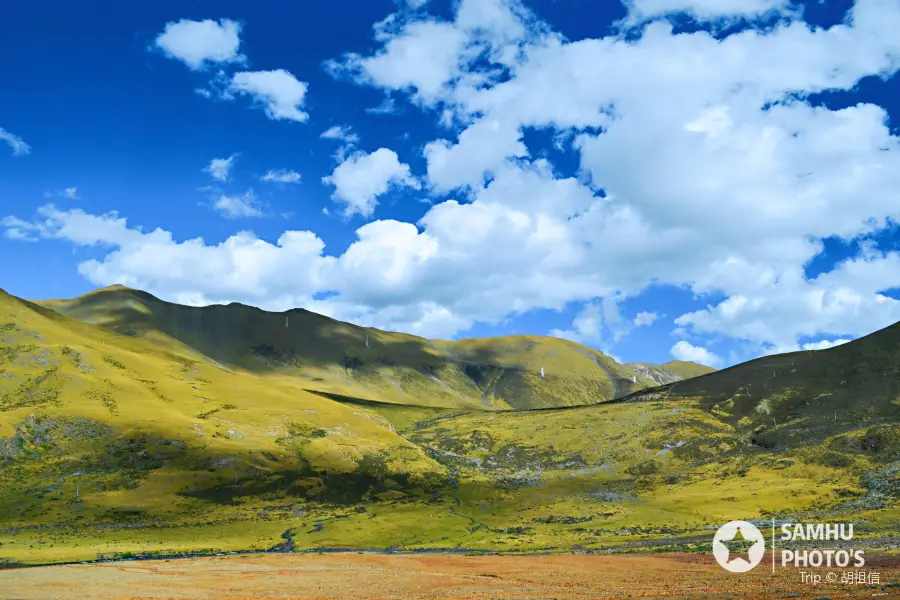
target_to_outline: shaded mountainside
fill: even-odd
[[[44,301],[40,304],[70,316],[176,351],[198,353],[229,369],[245,370],[255,374],[300,378],[306,389],[345,396],[405,404],[480,409],[522,409],[591,404],[621,396],[655,383],[601,353],[569,341],[549,337],[523,336],[445,342],[351,325],[301,309],[275,313],[239,304],[192,307],[165,302],[147,293],[113,285],[71,300]]]
[[[849,343],[819,351],[805,351],[768,356],[712,373],[636,393],[628,400],[687,399],[751,438],[752,443],[768,448],[782,447],[806,443],[817,443],[831,435],[866,427],[895,422],[900,416],[900,324],[896,324]]]
[[[507,552],[693,550],[707,552],[714,526],[733,519],[856,522],[854,548],[900,548],[900,330],[896,326],[834,349],[774,356],[605,401],[642,378],[597,352],[558,339],[519,337],[442,342],[359,328],[296,310],[285,316],[234,305],[197,310],[166,304],[139,292],[114,288],[71,302],[29,303],[0,292],[0,563],[34,563],[158,553],[327,548],[466,549]],[[378,361],[340,365],[354,343],[365,348],[365,334]],[[369,365],[378,378],[387,373],[406,388],[391,395],[366,375]],[[547,407],[595,393],[598,388],[611,393],[585,405]],[[222,315],[246,319],[229,332]],[[553,386],[554,396],[539,395],[539,386]],[[419,368],[425,364],[441,365],[435,374]],[[495,410],[506,405],[542,410]],[[330,359],[315,358],[316,343]],[[547,379],[532,375],[544,365]]]

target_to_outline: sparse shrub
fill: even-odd
[[[203,413],[198,414],[197,417],[199,419],[207,419],[214,414],[220,411],[222,409],[217,408],[216,409],[212,409]]]
[[[83,394],[87,397],[100,402],[111,414],[115,414],[118,408],[118,402],[110,389],[94,389],[88,391]]]
[[[11,391],[5,392],[0,392],[0,411],[24,407],[31,407],[49,404],[59,405],[59,401],[62,391],[62,382],[58,372],[58,367],[54,366],[47,369],[37,376],[27,379]]]
[[[879,455],[884,458],[892,458],[900,453],[900,427],[893,425],[877,425],[868,429],[864,435],[860,438],[860,449],[868,453],[875,455]]]
[[[125,370],[126,366],[121,362],[111,357],[105,356],[104,355],[103,359],[106,363],[116,368],[121,370]]]
[[[812,463],[834,468],[845,468],[854,464],[853,459],[843,454],[832,451],[824,451],[814,455]]]
[[[660,465],[658,461],[652,460],[647,460],[638,463],[626,469],[627,473],[634,476],[643,476],[655,474],[659,471]]]
[[[312,438],[322,438],[327,436],[327,431],[321,428],[318,428],[306,423],[290,422],[287,426],[288,433],[292,436]]]

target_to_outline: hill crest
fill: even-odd
[[[199,354],[218,365],[263,376],[300,378],[311,391],[392,403],[492,410],[544,408],[593,404],[618,398],[658,382],[598,351],[570,341],[546,336],[509,336],[445,341],[354,325],[303,309],[273,312],[237,303],[193,307],[167,302],[145,292],[119,285],[102,288],[76,298],[39,301],[39,305],[128,336],[144,339],[173,352]]]

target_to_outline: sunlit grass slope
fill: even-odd
[[[306,389],[352,397],[404,404],[481,409],[537,408],[591,404],[629,393],[652,383],[600,352],[557,338],[527,336],[446,342],[355,326],[300,309],[274,313],[238,304],[191,307],[164,302],[147,293],[113,285],[72,300],[45,301],[40,304],[63,313],[175,351],[190,349],[210,358],[213,363],[262,376],[274,375],[298,379]]]
[[[584,374],[592,365],[623,380],[629,372],[603,355],[554,339],[513,337],[448,343],[355,328],[306,313],[291,312],[289,327],[273,327],[272,338],[254,337],[252,326],[230,332],[209,314],[223,310],[256,315],[248,307],[142,309],[155,299],[139,301],[126,332],[92,300],[70,305],[64,312],[109,326],[103,328],[0,293],[0,561],[35,563],[136,554],[308,548],[451,548],[517,552],[591,550],[603,551],[708,550],[713,529],[731,519],[853,520],[860,543],[886,549],[900,544],[900,444],[897,327],[829,351],[771,357],[604,403],[544,409],[545,398],[519,386],[507,370],[538,374],[535,388],[549,382],[569,399],[593,390],[604,400],[612,389]],[[418,364],[392,345],[415,347],[414,358],[432,350],[447,370],[457,365],[474,390],[469,404],[418,397],[410,391],[390,397],[328,362],[304,358],[297,367],[277,352],[314,352],[315,344],[277,337],[308,319],[306,333],[339,358],[348,353],[330,339],[370,340],[370,349],[408,369]],[[435,385],[467,398],[448,375]],[[245,344],[273,346],[274,354],[241,351]],[[183,328],[217,337],[217,345],[203,345],[200,333],[184,333]],[[106,290],[119,298],[142,298],[129,290]],[[160,319],[153,310],[183,315]],[[505,405],[541,410],[494,410]],[[259,311],[259,320],[285,317]]]

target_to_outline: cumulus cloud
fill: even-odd
[[[468,186],[478,188],[483,183],[485,175],[493,175],[510,157],[524,157],[528,155],[528,151],[522,140],[522,133],[516,124],[494,119],[486,118],[478,121],[463,131],[455,144],[443,139],[430,142],[424,147],[424,154],[427,160],[427,174],[430,185],[438,192],[446,192],[456,188]]]
[[[13,155],[18,156],[30,154],[31,150],[30,146],[24,142],[22,138],[0,127],[0,140],[8,144],[12,150]]]
[[[89,260],[79,264],[79,272],[96,286],[118,283],[149,290],[175,301],[193,304],[223,302],[236,298],[282,310],[303,297],[308,297],[321,287],[318,272],[324,264],[321,254],[323,243],[311,232],[286,231],[272,244],[248,232],[240,232],[217,244],[207,244],[201,237],[177,242],[170,233],[158,228],[147,232],[138,227],[129,227],[126,219],[114,212],[101,215],[92,215],[79,210],[62,211],[50,204],[39,209],[39,219],[25,225],[32,235],[47,239],[65,239],[79,246],[93,246],[112,250],[101,260]]]
[[[729,335],[775,348],[818,333],[857,335],[900,318],[896,302],[879,293],[879,279],[852,278],[847,269],[838,269],[829,277],[806,280],[802,266],[822,250],[820,239],[834,235],[849,239],[879,229],[898,219],[898,143],[886,125],[886,111],[870,103],[835,111],[803,101],[796,95],[853,88],[862,76],[894,73],[900,60],[900,45],[887,32],[900,22],[900,8],[877,0],[858,0],[845,23],[817,30],[798,20],[786,2],[721,2],[646,0],[632,3],[632,8],[652,17],[681,11],[703,19],[721,16],[757,17],[775,9],[795,20],[761,32],[752,29],[718,39],[705,32],[675,34],[667,22],[650,23],[636,41],[611,38],[568,42],[539,25],[515,2],[461,3],[454,21],[431,20],[379,25],[376,37],[384,46],[370,57],[348,56],[343,64],[364,83],[410,94],[411,100],[430,107],[442,103],[450,109],[450,120],[464,125],[456,144],[443,139],[426,144],[429,182],[438,193],[462,186],[475,187],[472,203],[438,205],[422,220],[428,234],[455,232],[473,263],[494,255],[495,247],[481,232],[492,228],[491,218],[510,219],[506,240],[519,247],[525,243],[528,219],[556,234],[545,260],[515,265],[521,275],[529,269],[559,277],[559,294],[574,302],[614,292],[633,297],[652,282],[690,287],[696,294],[717,293],[729,297],[723,304],[683,316],[675,323],[696,333]],[[517,132],[526,127],[550,128],[573,139],[585,174],[608,194],[603,202],[579,182],[554,178],[551,164],[520,164],[526,155]],[[485,48],[484,31],[492,31],[487,58],[495,72],[480,70],[469,62],[472,47]],[[888,255],[873,258],[869,270],[888,269],[893,259]],[[460,260],[459,242],[443,239],[441,246]],[[494,136],[481,133],[490,122],[503,125]],[[555,197],[548,190],[563,183],[569,194]],[[482,176],[496,172],[493,182],[481,190]],[[432,71],[423,70],[420,59],[431,55]],[[440,221],[452,218],[454,226],[445,228]],[[541,305],[554,306],[547,293]],[[498,259],[495,268],[511,268]]]
[[[263,107],[267,116],[274,120],[288,120],[298,122],[307,122],[309,115],[302,110],[308,88],[308,84],[299,80],[289,72],[283,69],[266,71],[248,71],[235,73],[231,79],[227,90],[227,94],[243,94],[251,96],[253,100]]]
[[[212,159],[208,166],[203,169],[203,171],[209,174],[215,180],[223,182],[228,180],[231,169],[238,154],[234,154],[226,158],[216,158]]]
[[[378,202],[377,198],[387,192],[392,186],[419,189],[420,185],[410,172],[409,165],[400,162],[398,156],[394,151],[384,148],[380,148],[369,154],[360,152],[350,156],[334,169],[330,176],[323,178],[323,184],[335,186],[333,198],[345,205],[344,215],[350,216],[356,213],[368,218],[372,215]]]
[[[261,177],[261,181],[288,184],[299,184],[301,180],[301,174],[295,171],[287,169],[279,169],[275,170],[270,170]]]
[[[183,19],[179,21],[167,23],[162,33],[157,36],[153,45],[169,57],[182,61],[192,70],[199,70],[210,64],[221,63],[243,63],[247,58],[239,53],[241,24],[228,19],[195,21]]]
[[[651,285],[675,286],[712,299],[707,307],[672,317],[690,339],[730,337],[764,349],[791,347],[810,339],[849,339],[900,320],[900,303],[882,292],[900,285],[900,255],[876,250],[846,260],[830,272],[809,278],[803,268],[823,250],[822,239],[834,236],[848,240],[870,235],[900,221],[900,144],[889,128],[887,111],[870,101],[836,109],[807,101],[811,94],[853,89],[864,76],[891,77],[900,65],[900,5],[882,0],[857,0],[846,21],[828,28],[811,28],[790,10],[778,24],[715,36],[703,31],[677,33],[666,20],[652,21],[631,36],[567,41],[513,0],[460,0],[452,20],[405,12],[377,25],[372,55],[345,55],[331,65],[331,71],[422,107],[449,130],[426,145],[429,189],[441,194],[465,188],[465,195],[432,205],[418,222],[374,221],[358,229],[356,239],[343,253],[297,261],[298,267],[316,273],[316,291],[334,291],[328,302],[314,305],[329,314],[435,336],[464,331],[476,321],[495,322],[538,308],[560,310],[575,303],[593,306],[606,324],[620,301],[639,295]],[[348,214],[372,215],[380,196],[394,185],[419,186],[393,150],[350,155],[325,179]],[[534,128],[566,141],[581,167],[577,177],[563,176],[551,159],[533,157],[525,141]],[[191,283],[161,273],[141,280],[150,291],[214,298],[202,280]],[[143,267],[120,259],[121,248],[103,258],[104,271],[90,270],[94,278],[120,280]],[[6,235],[44,236],[47,217],[9,222]],[[711,2],[635,3],[660,16],[675,6],[701,16]],[[263,287],[287,286],[298,303],[312,293],[306,271],[294,270],[300,284],[265,281]],[[66,213],[51,222],[53,235],[72,240],[69,220],[87,217]],[[228,265],[228,249],[202,244],[204,256]],[[253,290],[233,289],[229,299],[255,300]],[[134,253],[148,239],[141,234],[124,242]],[[277,243],[265,256],[287,261]],[[639,323],[620,316],[617,333]],[[675,344],[681,353],[705,348]],[[760,8],[760,0],[741,4]]]
[[[77,187],[70,187],[64,189],[63,193],[66,198],[71,199],[79,199],[77,193]]]
[[[242,195],[231,195],[221,194],[213,203],[213,208],[224,217],[230,219],[261,217],[264,213],[252,190],[249,190]]]
[[[603,325],[602,306],[598,303],[589,303],[577,314],[572,323],[572,328],[567,330],[553,329],[550,333],[551,336],[562,338],[581,343],[596,343],[601,341]]]
[[[703,347],[693,345],[686,341],[682,340],[673,345],[670,351],[672,356],[677,360],[693,362],[715,368],[719,367],[722,363],[722,359],[715,354]]]
[[[467,42],[465,34],[450,24],[426,20],[409,22],[403,25],[399,33],[389,38],[383,51],[374,56],[364,58],[355,54],[349,54],[340,62],[329,62],[329,69],[334,75],[347,74],[362,82],[367,82],[391,90],[414,90],[420,101],[430,104],[445,92],[445,86],[458,72],[460,56]]]

